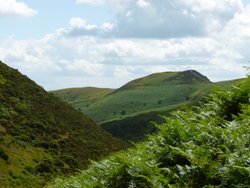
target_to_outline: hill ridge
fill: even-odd
[[[165,82],[172,81],[176,81],[180,78],[179,82],[182,83],[187,83],[185,79],[191,80],[191,81],[196,78],[197,79],[196,82],[207,83],[211,83],[211,82],[208,78],[197,71],[195,70],[186,70],[184,71],[178,71],[176,72],[172,71],[155,73],[142,77],[130,81],[114,91],[109,95],[116,93],[124,90],[133,89],[136,87],[140,87],[150,85],[162,84]],[[150,79],[156,80],[154,81],[156,82],[149,82],[151,81]],[[192,78],[187,78],[190,77]],[[189,82],[192,83],[194,82]]]
[[[211,82],[207,77],[198,72],[199,71],[194,70],[190,69],[192,70],[182,71],[185,72],[189,72],[198,78],[204,81],[205,82]]]
[[[151,110],[166,108],[177,105],[179,103],[188,103],[194,100],[204,93],[206,86],[212,83],[208,78],[194,70],[186,70],[188,71],[155,73],[147,76],[136,79],[131,81],[117,89],[105,91],[104,94],[102,89],[95,92],[91,92],[87,97],[85,90],[87,89],[82,89],[77,92],[72,91],[70,94],[65,92],[56,91],[55,94],[71,104],[77,109],[79,109],[94,119],[98,123],[103,123],[112,120],[117,120],[132,116],[142,112],[147,112]]]

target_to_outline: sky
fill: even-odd
[[[133,79],[158,72],[171,71],[180,71],[194,69],[203,74],[213,81],[219,81],[240,78],[246,75],[245,67],[250,67],[250,55],[249,51],[250,41],[250,0],[133,0],[32,0],[0,0],[0,23],[1,27],[0,38],[0,60],[28,76],[46,89],[51,90],[73,87],[81,87],[90,86],[116,88]]]

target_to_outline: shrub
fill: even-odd
[[[9,157],[8,156],[3,149],[0,148],[0,158],[1,158],[6,161],[8,161]]]
[[[125,109],[124,111],[123,109],[121,112],[121,115],[125,115],[126,113]]]
[[[52,161],[48,160],[44,160],[44,161],[37,165],[36,167],[36,171],[39,173],[53,173],[54,171],[54,166]]]

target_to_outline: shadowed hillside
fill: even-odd
[[[91,119],[47,92],[28,78],[17,71],[0,62],[0,170],[0,187],[41,187],[50,180],[54,176],[70,174],[87,166],[90,159],[95,160],[126,147],[126,143],[114,138],[97,125]]]

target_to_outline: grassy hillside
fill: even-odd
[[[156,129],[155,124],[159,124],[163,123],[165,119],[164,120],[163,116],[169,116],[173,111],[182,109],[189,108],[192,106],[197,105],[201,102],[201,100],[209,94],[209,91],[211,91],[215,88],[221,87],[225,89],[226,89],[230,88],[233,84],[237,84],[245,79],[238,79],[236,80],[232,80],[219,82],[207,85],[206,92],[202,93],[200,97],[196,98],[196,100],[185,102],[187,103],[182,103],[172,106],[168,106],[168,110],[167,108],[163,109],[157,109],[157,111],[152,111],[128,117],[122,119],[105,122],[101,125],[105,130],[109,132],[114,136],[123,139],[123,140],[136,142],[145,140],[147,134],[148,135],[154,133],[157,131],[157,127]]]
[[[126,147],[126,143],[114,138],[108,133],[98,126],[89,118],[62,101],[47,92],[28,78],[17,71],[0,62],[0,187],[41,187],[55,176],[62,175],[71,174],[79,169],[86,168],[90,159],[95,160]]]
[[[100,162],[93,162],[89,169],[81,172],[77,175],[70,178],[56,180],[52,188],[78,188],[82,187],[86,188],[101,187],[124,188],[130,187],[145,188],[182,187],[190,188],[213,187],[242,187],[247,188],[250,184],[250,128],[250,77],[238,86],[226,91],[218,91],[210,96],[202,106],[184,111],[178,111],[171,117],[166,119],[166,122],[158,126],[160,131],[156,134],[151,136],[147,142],[137,144],[136,148],[112,156]]]
[[[185,104],[198,99],[207,92],[208,87],[211,83],[207,78],[194,70],[179,72],[167,72],[154,74],[130,82],[116,90],[95,90],[94,92],[82,95],[79,93],[84,93],[88,88],[79,89],[72,99],[72,94],[69,95],[64,91],[71,92],[75,91],[71,89],[53,92],[58,96],[61,97],[66,101],[73,105],[77,109],[79,109],[94,119],[98,123],[102,123],[110,121],[117,120],[143,113],[154,111],[167,111],[173,108],[177,105]],[[91,94],[93,97],[90,99]]]
[[[236,85],[244,80],[245,80],[245,78],[241,78],[241,79],[230,80],[217,82],[215,84],[220,87],[225,88],[226,88],[226,89],[231,87],[232,85]]]
[[[87,87],[85,88],[75,88],[65,89],[53,91],[51,92],[53,93],[57,96],[58,96],[65,101],[66,101],[76,107],[81,106],[87,107],[98,101],[100,98],[104,97],[114,91],[113,89],[103,88]]]

